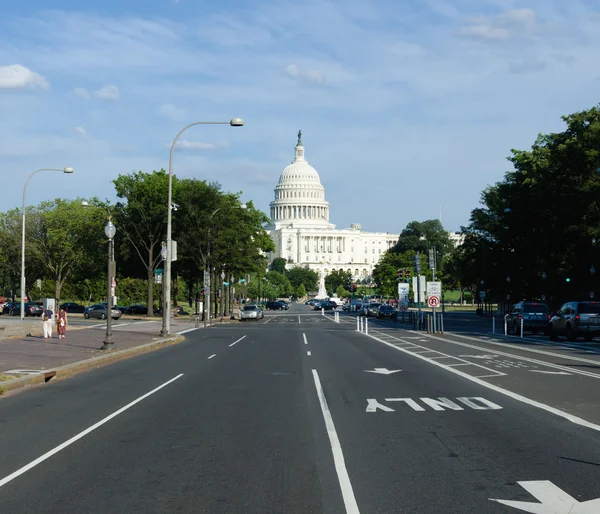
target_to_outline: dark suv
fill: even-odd
[[[557,336],[565,335],[568,341],[574,341],[578,337],[583,337],[586,341],[590,341],[595,337],[600,336],[600,302],[588,301],[578,301],[565,303],[551,319],[549,323],[549,335],[552,340],[556,340]]]
[[[267,301],[265,305],[265,309],[270,310],[287,310],[290,308],[289,307],[285,302],[281,301]]]
[[[523,320],[523,331],[532,331],[535,335],[539,331],[543,332],[547,330],[548,323],[550,318],[548,306],[543,303],[531,301],[521,301],[513,306],[509,312],[505,317],[505,321],[507,326],[507,331],[515,334],[520,334],[521,320]]]

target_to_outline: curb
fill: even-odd
[[[174,335],[169,337],[160,339],[155,341],[131,348],[123,350],[109,350],[109,353],[51,369],[41,370],[39,374],[20,377],[0,383],[0,396],[7,392],[62,379],[90,369],[97,368],[141,354],[150,352],[168,346],[182,342],[186,338],[181,335]]]

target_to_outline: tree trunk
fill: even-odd
[[[153,282],[154,278],[153,259],[153,253],[151,247],[148,254],[148,263],[147,267],[148,273],[147,306],[147,317],[154,317],[153,306]],[[164,312],[164,305],[163,310]]]
[[[460,303],[461,307],[463,305],[464,293],[464,289],[461,285],[461,287],[459,287],[460,295]]]
[[[64,281],[59,278],[55,280],[55,302],[57,307],[60,301],[60,297],[62,286]]]

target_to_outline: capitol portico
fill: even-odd
[[[363,232],[359,224],[352,224],[348,229],[337,229],[329,220],[330,209],[325,197],[325,190],[315,169],[306,161],[300,132],[299,131],[294,160],[284,169],[275,190],[275,199],[270,204],[270,214],[271,222],[267,229],[275,245],[275,251],[268,254],[269,263],[279,256],[288,261],[287,267],[302,266],[321,271],[326,275],[335,269],[350,272],[356,281],[371,275],[374,268],[386,251],[397,243],[400,234],[380,232]]]

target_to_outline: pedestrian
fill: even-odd
[[[68,320],[67,317],[67,313],[63,306],[61,307],[57,316],[57,328],[59,339],[66,339],[66,329]]]
[[[52,309],[52,305],[48,305],[44,311],[42,316],[43,324],[43,328],[44,338],[52,338],[52,332],[53,318],[54,314]]]

